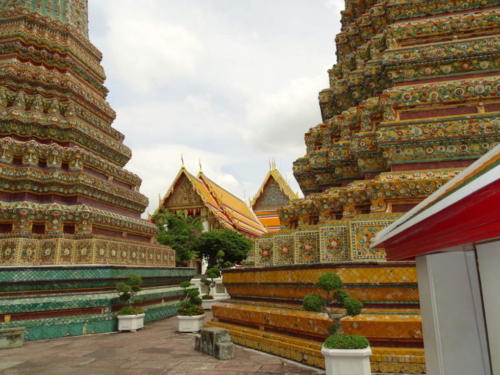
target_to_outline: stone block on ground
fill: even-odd
[[[220,342],[222,343],[217,343],[215,347],[215,357],[220,360],[229,360],[234,358],[234,344],[231,342]]]
[[[193,348],[197,351],[200,351],[201,353],[201,336],[200,334],[196,334],[195,337],[195,348]]]
[[[210,327],[201,329],[200,334],[195,336],[195,350],[215,357],[219,359],[230,359],[234,357],[234,346],[232,342],[229,333],[226,329],[218,327]]]
[[[17,328],[12,328],[0,329],[0,349],[6,349],[22,347],[24,343],[25,328],[21,327],[15,327]]]

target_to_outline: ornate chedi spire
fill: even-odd
[[[42,17],[47,20],[55,21],[63,25],[67,25],[71,27],[73,31],[88,39],[88,0],[0,0],[0,7],[6,16],[10,12],[14,15],[28,15],[31,17]]]
[[[347,260],[384,260],[384,252],[369,249],[369,241],[376,232],[429,195],[465,167],[485,153],[500,141],[499,110],[500,68],[498,56],[500,50],[498,34],[500,30],[498,0],[443,1],[371,0],[346,0],[346,8],[342,15],[342,30],[336,37],[337,62],[329,71],[329,87],[318,94],[323,123],[312,128],[305,134],[306,154],[294,162],[294,174],[306,198],[292,201],[280,211],[282,229],[295,232],[290,240],[299,247],[292,258],[289,252],[284,258],[279,254],[279,243],[264,237],[255,249],[262,248],[265,254],[261,264],[308,263]]]
[[[124,135],[111,127],[116,114],[106,101],[107,90],[104,86],[105,74],[100,62],[103,55],[88,41],[88,12],[86,0],[0,0],[0,261],[0,265],[39,264],[112,264],[170,266],[174,265],[174,253],[170,248],[156,245],[156,226],[140,218],[148,203],[147,198],[139,193],[140,178],[123,168],[131,156],[130,149],[123,144]]]
[[[298,303],[309,293],[323,293],[314,286],[321,274],[333,271],[341,276],[347,290],[364,304],[363,314],[345,319],[341,323],[344,333],[368,337],[373,354],[370,359],[372,373],[422,374],[426,372],[415,262],[386,262],[384,250],[370,248],[370,244],[377,232],[429,195],[465,167],[500,141],[499,0],[346,0],[341,32],[337,37],[337,62],[329,72],[330,87],[320,92],[319,98],[323,121],[306,133],[307,154],[294,163],[294,173],[305,195],[304,199],[291,200],[280,212],[281,230],[256,239],[254,249],[247,262],[263,268],[237,269],[224,272],[224,285],[235,300],[213,306],[214,321],[207,324],[228,329],[236,343],[283,356],[319,367],[324,365],[320,342],[330,335],[325,315],[301,311]],[[424,238],[422,244],[432,243],[436,238]],[[330,306],[332,312],[339,312],[335,306]]]

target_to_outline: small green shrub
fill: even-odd
[[[355,316],[361,313],[363,306],[362,302],[350,296],[343,288],[343,284],[341,279],[336,273],[323,273],[318,280],[318,287],[326,292],[326,299],[317,294],[309,294],[304,298],[303,303],[304,309],[308,311],[323,312],[327,314],[330,320],[334,323],[327,328],[331,336],[325,341],[326,348],[351,349],[359,349],[369,347],[369,342],[364,336],[346,335],[342,334],[341,320],[346,316]],[[345,314],[334,313],[327,307],[333,303],[339,304],[346,310]]]
[[[347,315],[351,316],[355,316],[360,314],[363,306],[362,302],[358,300],[351,297],[346,297],[343,301],[343,305],[347,311]]]
[[[210,300],[214,299],[214,297],[209,295],[203,295],[202,298],[204,300]]]
[[[202,300],[199,296],[195,296],[191,298],[190,302],[195,305],[200,305],[202,304]]]
[[[342,288],[343,286],[342,282],[340,278],[337,274],[333,273],[323,273],[319,278],[318,282],[318,286],[322,289],[326,291],[330,291]]]
[[[181,307],[178,310],[178,315],[187,316],[193,316],[200,315],[204,314],[204,311],[202,307],[197,305],[189,305],[191,306]]]
[[[183,281],[180,283],[180,287],[183,288],[188,288],[193,285],[189,282],[191,281]]]
[[[324,346],[329,349],[364,349],[369,346],[369,342],[366,337],[357,335],[338,334],[334,334],[325,339]]]
[[[141,291],[142,279],[139,275],[129,275],[128,279],[124,282],[119,282],[114,285],[118,293],[120,302],[127,305],[122,308],[118,314],[121,315],[133,315],[142,313],[143,311],[142,307],[138,306],[144,301],[141,298],[140,300],[135,298],[139,291]],[[125,313],[121,311],[128,311]]]
[[[328,326],[328,333],[331,335],[333,335],[337,333],[338,331],[338,326],[334,324]]]
[[[217,278],[221,276],[221,272],[220,272],[219,268],[216,267],[212,267],[207,270],[205,274],[207,277],[212,279]]]
[[[348,297],[349,297],[348,293],[344,290],[340,289],[336,291],[335,290],[334,297],[340,304],[343,304],[344,300]]]
[[[312,293],[307,295],[306,295],[303,300],[303,306],[306,311],[321,312],[325,302],[324,301],[322,297],[317,294]]]
[[[189,281],[186,281],[179,283],[183,290],[183,295],[180,301],[180,304],[178,310],[178,315],[192,316],[196,315],[200,315],[204,313],[204,312],[201,306],[202,300],[199,296],[199,290],[194,288],[189,288],[193,285]]]
[[[144,309],[142,307],[132,306],[123,306],[118,312],[117,314],[120,315],[136,315],[144,313]]]
[[[186,290],[185,294],[192,298],[198,297],[200,294],[200,293],[198,289],[190,289]]]

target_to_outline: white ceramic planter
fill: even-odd
[[[135,332],[135,331],[144,327],[144,318],[145,314],[143,312],[142,314],[132,315],[117,315],[118,321],[118,330],[121,331],[128,331]]]
[[[204,314],[193,316],[177,315],[178,321],[178,332],[196,332],[200,331],[203,325],[205,314]]]
[[[323,346],[321,352],[325,359],[326,375],[371,375],[370,362],[371,348],[369,347],[365,349],[328,349]]]

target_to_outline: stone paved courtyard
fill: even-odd
[[[119,333],[73,337],[25,343],[24,347],[18,349],[0,350],[0,375],[160,375],[168,374],[177,375],[187,375],[202,374],[206,375],[225,374],[231,375],[256,374],[278,374],[301,375],[323,374],[323,371],[307,368],[279,358],[240,347],[236,348],[234,360],[222,361],[194,351],[194,335],[176,333],[176,317],[148,324],[144,329],[135,333]]]

